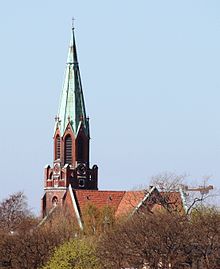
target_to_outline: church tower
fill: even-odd
[[[64,82],[60,100],[58,113],[55,119],[55,124],[53,140],[54,150],[53,167],[47,166],[45,167],[44,178],[44,187],[45,193],[42,202],[43,217],[56,205],[59,204],[62,206],[62,201],[69,186],[74,190],[80,189],[89,190],[97,190],[98,174],[98,167],[95,165],[90,169],[90,145],[89,119],[86,115],[86,111],[83,93],[78,60],[76,46],[74,31],[74,27],[72,27],[71,37],[66,67]]]

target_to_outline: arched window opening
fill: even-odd
[[[85,186],[85,180],[83,179],[79,179],[79,187],[82,188]]]
[[[70,135],[67,135],[65,139],[65,164],[72,164],[72,139]]]
[[[52,179],[53,175],[53,172],[51,172],[49,176],[49,179]]]
[[[60,159],[60,138],[59,134],[56,138],[55,143],[55,157],[56,161],[58,159]]]
[[[82,162],[86,161],[84,159],[84,143],[82,138],[80,136],[77,143],[77,160],[78,162]]]
[[[52,199],[52,203],[53,207],[56,207],[58,203],[58,199],[55,195]]]

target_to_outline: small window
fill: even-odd
[[[81,187],[81,188],[85,186],[85,180],[83,179],[79,179],[79,187]]]
[[[58,199],[55,195],[52,200],[52,203],[53,207],[56,207],[58,203]]]

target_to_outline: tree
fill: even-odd
[[[184,210],[187,215],[198,206],[202,205],[207,205],[207,201],[214,197],[219,196],[219,193],[213,191],[213,186],[208,184],[210,177],[204,177],[202,183],[197,187],[190,187],[185,183],[186,179],[186,174],[181,175],[177,175],[173,173],[164,173],[157,175],[152,178],[151,184],[157,187],[160,192],[163,196],[164,199],[162,200],[163,204],[171,205],[172,212],[176,205],[176,211],[180,211],[181,214],[183,210],[179,210],[178,206],[179,202],[178,199],[171,199],[173,201],[170,201],[170,198],[175,192],[178,192],[182,197]]]
[[[87,235],[98,235],[112,228],[115,222],[114,211],[112,207],[108,206],[103,206],[102,208],[98,208],[94,205],[90,203],[88,203],[86,207],[85,207],[83,211],[83,215],[84,233]]]
[[[67,214],[69,213],[61,211],[57,208],[52,216],[43,224],[39,226],[39,220],[30,215],[28,210],[26,211],[27,207],[26,203],[23,203],[23,196],[20,192],[19,195],[12,195],[4,201],[4,213],[3,223],[7,222],[0,231],[0,262],[10,265],[10,269],[37,269],[45,265],[56,247],[73,238],[78,234],[78,226],[72,217]],[[13,220],[11,225],[9,219]],[[13,215],[13,219],[9,217]],[[19,198],[18,200],[13,197]]]
[[[27,205],[26,197],[23,192],[18,192],[16,193],[11,195],[0,203],[0,230],[12,234],[16,232],[24,226],[24,223],[29,222],[31,223],[35,221],[34,220],[33,216]]]
[[[91,241],[87,239],[73,239],[70,241],[65,243],[59,247],[55,250],[54,254],[48,263],[43,269],[83,269],[87,268],[92,269],[100,269],[99,261],[98,260],[95,253],[95,249],[94,242]]]
[[[220,268],[220,213],[217,209],[203,207],[194,212],[191,216],[178,214],[175,210],[172,214],[165,211],[157,212],[153,214],[147,214],[142,211],[137,213],[126,222],[119,225],[113,230],[103,235],[98,245],[97,252],[101,262],[102,268],[110,269],[129,268],[143,268],[144,263],[152,269],[165,268],[177,269],[182,268],[190,268],[196,265],[201,266],[193,268],[210,269],[215,269]]]
[[[193,211],[190,217],[190,228],[192,228],[188,231],[191,240],[189,241],[188,248],[190,259],[196,263],[200,263],[203,269],[213,269],[220,268],[220,212],[215,208],[208,208],[203,206],[194,211]]]
[[[7,198],[0,202],[0,250],[1,248],[0,257],[0,263],[5,264],[12,266],[12,260],[15,255],[16,251],[15,252],[16,244],[16,239],[18,235],[24,235],[28,231],[36,227],[38,221],[33,216],[31,212],[28,208],[26,199],[25,195],[21,192],[16,193],[11,195]]]
[[[121,268],[128,267],[141,268],[147,263],[152,268],[156,268],[161,261],[166,267],[169,263],[176,264],[183,262],[182,257],[183,250],[181,245],[188,239],[183,235],[182,231],[186,224],[185,217],[178,214],[169,214],[162,212],[155,214],[145,214],[142,212],[135,215],[125,223],[116,228],[114,232],[110,232],[102,237],[98,249],[99,257],[106,257],[101,260],[104,268]]]

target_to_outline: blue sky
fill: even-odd
[[[23,190],[28,197],[29,203],[35,212],[40,211],[40,200],[43,193],[43,169],[46,164],[52,164],[52,142],[54,119],[57,112],[64,72],[71,27],[71,17],[75,17],[76,36],[81,73],[87,108],[87,113],[91,119],[91,163],[99,165],[99,189],[129,189],[141,185],[148,185],[152,176],[167,171],[179,174],[187,173],[191,182],[199,182],[203,176],[212,175],[211,183],[220,188],[220,75],[220,1],[191,0],[181,1],[148,0],[70,1],[47,0],[29,1],[19,1],[3,1],[0,5],[0,111],[1,119],[0,148],[1,154],[0,161],[1,177],[0,199],[18,190]]]

